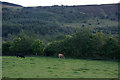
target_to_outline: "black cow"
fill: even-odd
[[[20,54],[17,54],[17,57],[25,58],[25,56]]]

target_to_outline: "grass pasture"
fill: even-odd
[[[118,62],[112,61],[104,61],[92,60],[74,59],[63,59],[59,60],[58,58],[44,57],[26,57],[25,59],[21,58],[17,58],[14,56],[3,56],[2,61],[2,77],[5,78],[118,78]]]

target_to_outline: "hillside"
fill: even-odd
[[[42,7],[44,6],[32,7],[23,7],[19,5],[8,3],[6,3],[2,2],[2,12],[3,28],[3,32],[2,37],[3,35],[3,40],[8,41],[12,40],[14,37],[19,36],[27,35],[28,36],[32,39],[34,39],[39,38],[45,42],[49,42],[56,38],[55,37],[63,34],[64,35],[70,35],[74,33],[78,30],[80,30],[77,28],[89,27],[94,30],[102,30],[105,34],[109,34],[110,33],[115,35],[118,34],[118,13],[119,15],[118,8],[118,4],[113,4],[97,5],[93,5],[75,6],[56,6],[58,5],[52,6],[48,6]]]
[[[10,3],[6,2],[2,2],[2,6],[5,7],[23,7],[21,5]]]

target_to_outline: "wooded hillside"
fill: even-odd
[[[65,35],[70,35],[74,33],[79,29],[77,28],[90,27],[93,31],[96,30],[102,30],[104,33],[109,34],[118,34],[118,21],[117,23],[118,17],[118,4],[114,4],[98,5],[92,5],[74,6],[62,6],[64,5],[59,6],[55,5],[56,6],[48,6],[42,7],[44,6],[32,7],[23,7],[19,5],[3,2],[2,5],[3,5],[2,9],[3,31],[3,35],[2,33],[3,39],[3,40],[8,41],[12,40],[14,37],[26,35],[33,39],[37,39],[37,38],[41,39],[46,43],[53,41],[54,38],[62,34]]]

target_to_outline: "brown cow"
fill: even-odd
[[[65,60],[65,56],[62,54],[58,54],[59,59],[60,58],[64,58]]]

